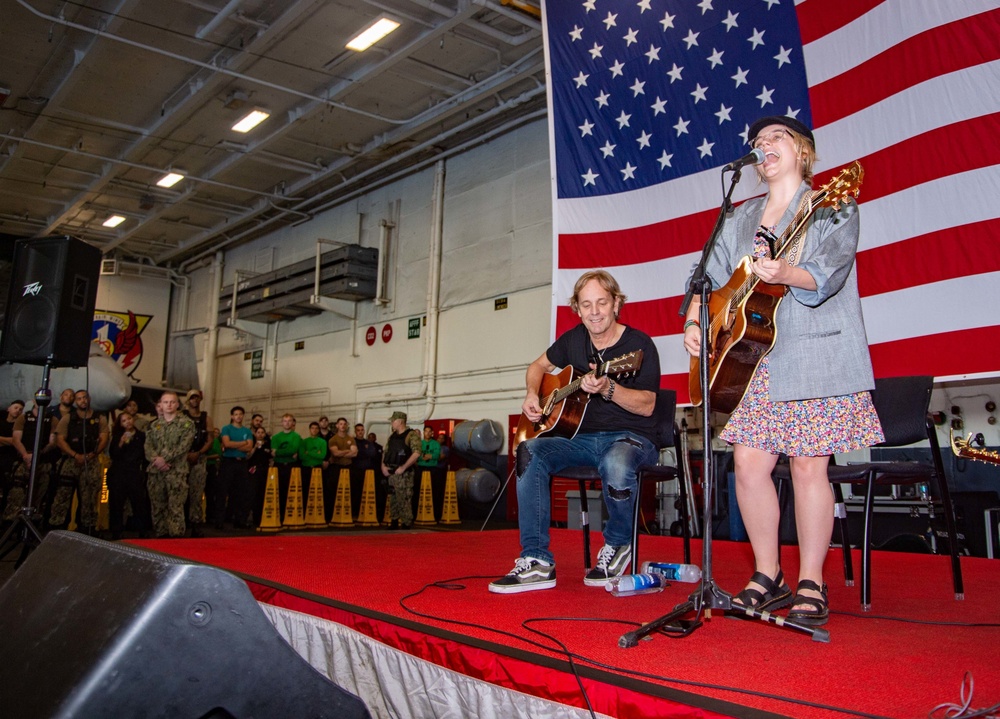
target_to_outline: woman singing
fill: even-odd
[[[749,145],[764,151],[764,161],[755,170],[768,189],[767,195],[743,203],[728,221],[708,263],[707,272],[715,288],[725,284],[744,256],[753,255],[752,272],[764,282],[789,288],[775,315],[776,339],[773,349],[761,362],[720,437],[734,446],[737,500],[755,557],[755,571],[745,588],[733,597],[733,606],[774,611],[791,605],[788,618],[807,625],[821,626],[828,620],[827,591],[822,574],[834,523],[834,501],[827,474],[829,456],[878,444],[884,437],[869,394],[874,382],[856,279],[855,260],[859,234],[859,213],[855,203],[844,203],[838,211],[824,206],[815,211],[801,240],[778,259],[772,259],[766,234],[782,237],[810,187],[816,153],[813,132],[796,118],[780,116],[759,118],[748,130]],[[779,505],[771,473],[781,453],[790,458],[800,559],[798,582],[794,597],[783,576],[778,557]],[[692,356],[700,355],[699,301],[690,306],[684,328],[684,346]]]

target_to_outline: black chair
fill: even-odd
[[[675,422],[676,392],[662,389],[658,391],[654,412],[657,430],[657,450],[674,447],[678,467],[655,465],[644,465],[637,470],[638,483],[633,515],[631,572],[635,575],[638,565],[638,541],[641,513],[641,494],[644,481],[663,481],[679,479],[682,532],[684,543],[684,563],[690,563],[690,532],[687,505],[687,495],[684,478],[679,434]],[[581,527],[583,534],[585,568],[589,570],[591,565],[589,511],[587,494],[588,484],[592,487],[602,480],[598,470],[595,466],[576,466],[562,469],[552,475],[563,478],[579,480]]]
[[[934,490],[932,496],[939,498],[946,524],[954,590],[956,600],[965,599],[958,547],[958,535],[955,515],[934,423],[928,412],[933,382],[931,376],[911,376],[878,379],[873,394],[873,402],[885,435],[885,441],[876,447],[883,448],[902,447],[926,440],[930,446],[930,461],[878,461],[829,467],[829,479],[833,486],[835,497],[835,521],[839,529],[842,543],[846,585],[853,586],[853,573],[846,510],[840,483],[865,485],[862,563],[861,605],[864,612],[871,609],[871,558],[875,487],[897,485],[930,485]],[[778,465],[772,476],[778,481],[780,505],[785,512],[787,501],[786,483],[790,480],[789,465]]]

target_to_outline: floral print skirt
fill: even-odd
[[[766,356],[752,378],[745,396],[732,414],[719,438],[731,444],[738,444],[762,450],[775,455],[784,454],[791,456],[824,456],[851,451],[875,445],[884,440],[884,435],[869,392],[814,399],[774,402],[769,399],[769,364]]]

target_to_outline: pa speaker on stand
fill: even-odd
[[[100,250],[70,236],[20,240],[15,244],[11,277],[0,340],[0,362],[43,365],[42,384],[33,397],[40,413],[35,434],[25,503],[14,521],[0,538],[0,559],[20,545],[23,550],[15,566],[20,566],[31,549],[43,540],[35,524],[34,493],[38,459],[42,443],[45,410],[51,401],[50,372],[53,366],[87,366],[101,256]]]
[[[0,346],[0,361],[58,367],[87,366],[101,259],[100,250],[80,240],[70,237],[50,237],[46,238],[20,240],[15,244],[11,276]]]

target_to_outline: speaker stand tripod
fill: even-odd
[[[51,391],[49,387],[51,366],[51,361],[47,361],[44,366],[41,387],[35,392],[34,399],[38,413],[25,502],[11,525],[0,539],[0,560],[21,545],[21,555],[15,563],[15,569],[20,567],[31,551],[42,542],[42,535],[34,523],[36,512],[34,505],[34,494],[36,475],[42,436],[46,422],[45,411],[51,400]]]
[[[706,265],[732,207],[731,197],[742,172],[738,167],[734,172],[728,192],[725,196],[713,231],[704,248],[700,262],[695,270],[680,310],[680,315],[685,316],[696,292],[700,297],[699,320],[701,331],[701,351],[699,361],[699,378],[702,398],[703,474],[703,544],[702,577],[697,590],[690,595],[688,601],[678,605],[669,613],[644,625],[637,630],[622,635],[619,640],[619,647],[628,648],[637,646],[639,640],[657,631],[669,636],[687,637],[702,625],[701,616],[711,620],[711,611],[715,609],[794,629],[811,635],[814,641],[829,642],[829,632],[822,628],[805,625],[767,612],[732,604],[732,597],[715,583],[712,571],[712,537],[715,478],[715,464],[711,446],[710,372],[708,350],[711,340],[709,302],[711,283],[706,273]],[[683,618],[693,614],[691,619]]]

